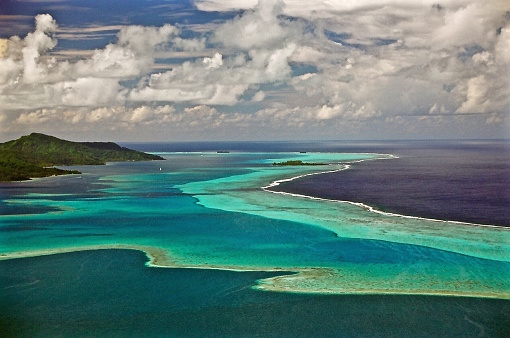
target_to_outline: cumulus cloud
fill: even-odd
[[[370,119],[385,116],[437,114],[509,112],[508,63],[508,19],[504,13],[510,9],[509,5],[503,1],[480,2],[468,1],[443,1],[440,6],[434,1],[412,3],[395,0],[382,1],[324,2],[306,2],[294,0],[286,0],[279,3],[272,12],[274,18],[275,13],[304,18],[316,26],[311,39],[301,39],[291,56],[291,61],[314,64],[318,71],[294,77],[289,82],[297,93],[286,93],[286,98],[306,110],[311,104],[319,107],[313,116],[320,120],[351,117]],[[267,4],[250,1],[239,1],[235,3],[215,1],[196,1],[198,8],[205,10],[251,9],[246,16],[237,19],[216,32],[219,41],[226,40],[227,32],[235,34],[235,38],[223,44],[240,48],[249,48],[258,43],[258,39],[250,38],[250,29],[255,27],[249,19],[255,16],[259,7]],[[263,43],[270,44],[272,36],[286,36],[281,30],[276,29],[265,37]],[[269,28],[275,21],[266,18],[264,22]]]
[[[284,82],[290,79],[292,71],[290,61],[301,37],[302,26],[279,18],[282,8],[281,3],[270,1],[261,1],[253,10],[242,15],[217,27],[214,32],[212,41],[222,47],[226,47],[229,53],[227,57],[217,52],[213,55],[194,62],[187,61],[167,72],[149,75],[147,82],[130,93],[129,99],[135,101],[156,101],[189,102],[196,104],[221,105],[234,105],[239,102],[248,89],[257,87],[263,84]],[[262,29],[265,33],[260,35]]]
[[[8,82],[9,81],[15,81],[22,68],[22,65],[21,65],[17,62],[11,58],[6,58],[8,59],[0,59],[0,84],[4,84]]]
[[[231,105],[236,104],[241,96],[252,86],[286,80],[290,77],[291,69],[288,61],[295,47],[292,43],[280,49],[272,50],[252,50],[249,54],[250,59],[246,59],[242,53],[225,60],[221,54],[217,53],[212,57],[207,57],[200,61],[192,62],[186,62],[181,66],[164,73],[152,74],[149,78],[147,85],[137,88],[130,93],[129,99],[136,101],[159,101],[190,102],[206,104]]]
[[[173,37],[179,33],[178,29],[171,25],[165,25],[161,27],[128,26],[120,29],[117,42],[113,44],[109,44],[103,49],[99,49],[95,51],[91,58],[77,62],[74,68],[78,76],[96,76],[116,78],[130,78],[143,75],[150,71],[154,63],[155,55],[157,48],[169,43]]]
[[[258,92],[254,94],[251,100],[254,102],[259,102],[263,101],[265,97],[265,93],[262,91],[258,91]]]
[[[109,79],[95,78],[80,78],[74,81],[68,81],[57,84],[56,86],[58,93],[62,93],[62,104],[65,106],[94,106],[106,104],[111,102],[122,101],[119,97],[120,87],[117,81]]]
[[[215,68],[221,67],[223,64],[223,59],[221,54],[220,53],[217,53],[213,56],[215,57],[210,58],[208,57],[204,58],[202,62],[206,65],[206,69]]]
[[[37,125],[50,120],[52,116],[54,116],[55,110],[41,109],[36,111],[31,112],[23,113],[16,119],[16,122],[22,125]]]
[[[28,34],[24,40],[26,46],[22,49],[23,59],[23,78],[26,83],[33,83],[43,79],[47,70],[39,64],[39,58],[42,54],[56,46],[57,41],[49,35],[57,29],[57,25],[54,19],[48,14],[41,14],[36,16],[35,20],[36,24],[36,28],[34,32]]]
[[[7,53],[8,45],[8,40],[6,39],[0,39],[0,58],[3,58],[6,53]]]
[[[479,44],[485,47],[490,47],[496,37],[496,25],[504,23],[504,16],[498,15],[494,8],[490,2],[474,2],[457,9],[445,9],[445,13],[443,17],[443,24],[439,26],[434,32],[434,36],[431,42],[435,48],[450,48],[453,46],[464,46],[472,44]]]
[[[14,43],[21,46],[21,54],[11,53],[0,60],[5,70],[0,73],[0,80],[6,85],[1,88],[0,97],[5,102],[4,109],[27,109],[41,107],[76,106],[101,106],[109,103],[115,105],[131,100],[137,102],[157,101],[170,102],[187,102],[193,104],[235,105],[250,87],[262,84],[287,80],[291,73],[290,58],[296,48],[296,43],[289,39],[289,32],[296,32],[285,28],[283,23],[276,16],[282,9],[269,2],[259,5],[256,10],[219,27],[215,42],[222,44],[219,37],[230,29],[240,29],[245,25],[259,25],[258,20],[265,19],[274,33],[271,38],[251,43],[245,46],[254,48],[247,50],[234,43],[238,47],[226,60],[220,52],[193,62],[188,61],[170,71],[158,74],[150,74],[157,54],[168,50],[197,51],[205,49],[205,38],[182,39],[178,28],[168,24],[161,27],[123,26],[117,35],[117,41],[94,51],[90,57],[72,63],[68,61],[58,61],[50,56],[50,52],[57,42],[51,35],[58,27],[54,19],[48,14],[36,16],[36,29],[25,38]],[[126,79],[133,79],[142,76],[146,76],[135,89],[124,88],[119,81]],[[5,101],[16,93],[32,94],[28,100]],[[2,45],[2,55],[9,51],[4,41]],[[256,26],[251,34],[258,31],[262,26]],[[28,86],[36,83],[41,84],[36,88]],[[247,41],[246,36],[240,36],[240,40]],[[249,38],[257,38],[258,33]]]
[[[214,39],[226,46],[248,50],[255,48],[273,48],[280,45],[289,35],[299,33],[284,27],[277,16],[283,12],[283,2],[271,0],[260,0],[254,9],[235,19],[220,26],[214,33]]]
[[[507,67],[507,71],[510,66],[510,23],[505,27],[501,28],[500,34],[497,40],[495,47],[495,54],[496,60]]]
[[[6,123],[47,123],[61,115],[69,125],[84,123],[131,127],[135,125],[164,125],[192,129],[217,128],[253,125],[327,129],[348,122],[400,123],[405,120],[417,123],[438,123],[442,117],[451,116],[462,121],[473,115],[481,116],[477,121],[509,123],[510,93],[508,78],[510,70],[510,36],[509,3],[503,0],[488,1],[458,0],[408,2],[404,0],[318,1],[286,0],[243,0],[239,1],[197,0],[195,4],[199,10],[223,11],[242,10],[235,18],[192,27],[194,34],[182,34],[185,26],[164,25],[160,27],[119,26],[115,41],[81,56],[79,60],[66,57],[65,51],[55,52],[58,25],[49,14],[36,15],[34,31],[23,38],[0,39],[0,111]],[[183,58],[166,65],[158,65],[158,58],[167,59],[177,55]]]
[[[121,46],[125,46],[140,53],[145,53],[152,50],[157,46],[168,42],[170,37],[178,34],[178,28],[168,24],[158,28],[139,26],[131,26],[123,27],[118,34],[118,39],[117,44]]]
[[[120,84],[121,80],[132,79],[149,73],[154,65],[156,54],[161,50],[184,49],[188,48],[198,50],[204,43],[191,38],[188,44],[179,37],[180,30],[169,24],[160,27],[122,26],[117,35],[117,41],[95,51],[87,58],[74,62],[58,60],[50,54],[57,44],[54,34],[59,26],[49,14],[40,14],[35,17],[35,30],[22,39],[15,37],[0,40],[0,106],[5,110],[27,109],[55,107],[78,106],[96,107],[104,105],[116,105],[124,103],[127,89]]]

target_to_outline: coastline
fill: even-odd
[[[200,265],[179,264],[171,258],[171,256],[165,249],[153,246],[147,246],[132,244],[107,244],[101,245],[82,246],[62,248],[34,250],[20,251],[0,254],[0,261],[5,260],[29,258],[63,254],[75,252],[106,250],[130,250],[143,252],[147,256],[148,260],[145,266],[157,268],[173,268],[198,269],[236,271],[240,272],[247,271],[265,271],[269,272],[278,271],[285,271],[294,272],[293,270],[279,267],[256,267],[256,268],[244,266],[226,266],[210,264]]]
[[[36,257],[54,255],[76,252],[85,251],[108,250],[132,250],[144,252],[149,260],[148,265],[155,266],[170,264],[169,257],[165,250],[155,247],[137,245],[115,244],[111,244],[109,245],[100,245],[82,246],[62,248],[33,250],[21,251],[0,254],[0,261],[4,260],[17,259]]]
[[[347,164],[342,168],[328,171],[324,171],[313,173],[308,173],[285,179],[276,180],[270,183],[269,185],[260,187],[262,190],[267,192],[295,197],[304,198],[314,200],[349,204],[360,207],[370,212],[376,213],[385,216],[428,221],[449,223],[466,225],[471,226],[478,226],[502,229],[510,232],[510,227],[495,225],[482,224],[450,220],[446,220],[430,218],[386,212],[361,202],[356,202],[345,200],[330,199],[281,191],[277,191],[271,190],[272,187],[279,186],[281,183],[290,182],[303,177],[339,172],[350,169],[351,165]],[[362,162],[366,160],[359,160],[358,162]]]
[[[252,172],[236,177],[235,181],[230,178],[222,178],[199,182],[193,182],[177,186],[183,192],[196,198],[199,204],[208,208],[234,212],[240,212],[275,219],[302,222],[334,232],[338,237],[375,240],[414,245],[485,259],[503,262],[509,262],[510,247],[505,244],[505,238],[510,236],[510,228],[498,226],[431,219],[387,213],[360,203],[334,200],[290,193],[273,191],[268,188],[283,182],[306,176],[345,170],[350,164],[371,160],[399,158],[393,155],[372,153],[373,158],[351,159],[340,159],[328,158],[329,162],[341,167],[337,169],[320,171],[320,167],[313,170],[296,169],[279,172],[272,169],[255,167]],[[363,209],[368,212],[365,220],[358,221],[362,215],[356,209]],[[306,159],[314,161],[324,161],[320,156]],[[367,221],[374,222],[371,227]],[[441,226],[446,223],[449,227]],[[287,175],[291,178],[282,178]],[[377,215],[383,216],[380,220]],[[286,210],[283,214],[280,210]]]
[[[450,285],[436,284],[438,288],[427,289],[427,281],[421,281],[416,284],[412,281],[416,272],[405,270],[404,274],[410,272],[403,280],[400,288],[389,284],[388,288],[377,287],[383,281],[391,282],[393,277],[390,270],[388,277],[378,277],[373,280],[366,274],[363,265],[351,266],[347,264],[336,269],[332,277],[324,274],[332,269],[319,265],[315,267],[311,266],[299,267],[257,266],[243,265],[243,260],[237,265],[230,265],[231,261],[225,261],[225,265],[217,264],[206,264],[211,260],[201,261],[195,265],[193,260],[173,258],[171,250],[164,250],[165,246],[152,246],[150,241],[149,245],[121,244],[123,239],[109,244],[90,245],[69,247],[62,243],[60,248],[22,251],[0,254],[0,260],[13,259],[62,254],[80,251],[107,250],[134,250],[144,252],[148,259],[145,266],[152,267],[177,268],[234,271],[266,271],[288,273],[293,274],[260,280],[254,288],[266,291],[330,294],[366,294],[435,295],[465,297],[478,297],[504,299],[510,299],[510,293],[506,284],[495,277],[501,285],[495,287],[496,292],[491,292],[492,286],[476,278],[473,285],[461,285],[460,291],[452,290]],[[349,169],[351,163],[379,159],[387,159],[391,157],[381,157],[331,164],[338,169],[316,172],[308,170],[303,174],[286,179],[275,179],[279,176],[295,174],[300,171],[292,171],[278,172],[269,175],[251,176],[246,180],[233,179],[229,177],[205,181],[206,185],[201,187],[206,193],[210,188],[212,193],[203,195],[206,197],[217,196],[213,193],[220,191],[222,198],[230,200],[245,196],[254,197],[253,204],[245,204],[249,206],[258,206],[257,202],[266,201],[261,206],[269,203],[277,212],[281,205],[271,204],[276,201],[279,203],[281,197],[270,197],[268,202],[266,192],[291,196],[283,199],[291,200],[297,197],[321,201],[347,203],[381,215],[395,217],[423,220],[428,220],[422,218],[381,212],[359,203],[326,199],[269,190],[270,188],[282,183],[306,176],[341,171]],[[454,250],[448,250],[443,246],[439,244],[435,246],[431,245],[430,236],[421,241],[406,239],[402,243],[426,246],[446,251],[459,252]],[[373,239],[373,235],[357,233],[361,224],[354,224],[354,229],[350,234],[348,229],[344,237]],[[281,217],[280,213],[276,216],[273,209],[263,210],[253,210],[248,208],[245,212],[268,217]],[[311,210],[310,214],[297,214],[302,221],[301,215],[318,218],[316,206],[321,202],[304,202],[311,205],[304,208]],[[398,221],[392,220],[389,228],[383,228],[376,240],[389,241],[385,230],[394,229]],[[352,274],[348,281],[339,277],[340,268]],[[339,210],[345,209],[335,207],[331,212],[332,220],[337,220]],[[460,236],[455,232],[449,237],[444,238],[449,241]],[[491,233],[492,238],[496,232],[489,230],[481,230],[476,232]],[[429,220],[437,222],[449,222],[456,225],[460,222],[437,220]],[[289,210],[296,206],[283,204],[281,206]],[[447,282],[451,275],[447,273],[441,277]],[[313,223],[309,225],[316,225],[331,230],[328,226]],[[432,229],[432,234],[440,238],[436,229]],[[191,193],[201,202],[201,193],[197,192],[198,197]],[[474,230],[467,238],[480,239],[473,236]],[[396,237],[394,241],[401,244],[401,240]],[[265,182],[272,182],[268,185],[259,186]],[[461,223],[471,225],[476,228],[478,224]],[[478,249],[480,244],[475,243],[474,248]],[[407,227],[408,222],[399,221]],[[380,217],[371,216],[372,221]],[[487,259],[497,261],[498,259],[482,257]],[[345,227],[353,224],[340,224]],[[236,207],[244,208],[244,204]],[[226,189],[225,181],[230,190]],[[487,246],[493,242],[486,242]],[[475,255],[467,255],[474,257],[480,257]],[[352,287],[353,285],[365,287]],[[325,276],[326,280],[320,279]],[[480,291],[475,290],[481,287]]]

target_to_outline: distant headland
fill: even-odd
[[[161,157],[129,149],[112,142],[73,142],[40,133],[33,133],[15,140],[0,143],[0,181],[19,181],[34,178],[71,174],[79,174],[80,171],[55,168],[55,166],[80,165],[102,165],[108,162],[165,160]]]

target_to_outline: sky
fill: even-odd
[[[335,0],[314,1],[302,0],[116,0],[1,0],[0,5],[0,143],[34,132],[40,132],[75,141],[163,142],[170,141],[331,140],[467,139],[510,138],[510,2],[506,0]]]

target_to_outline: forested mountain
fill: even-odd
[[[26,180],[31,178],[76,173],[80,172],[53,168],[53,166],[78,165],[101,165],[107,162],[163,160],[161,157],[137,151],[122,147],[112,142],[73,142],[64,140],[51,136],[38,133],[33,133],[15,140],[0,144],[0,181]]]

